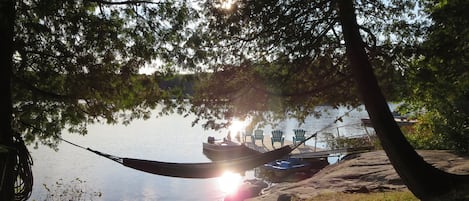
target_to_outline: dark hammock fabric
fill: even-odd
[[[79,148],[89,151],[114,161],[130,168],[153,174],[173,177],[188,178],[211,178],[221,176],[225,171],[240,172],[252,169],[264,164],[286,156],[298,146],[294,147],[286,146],[264,153],[259,153],[244,157],[237,158],[230,160],[225,160],[206,163],[175,163],[129,158],[124,158],[108,154],[78,145],[67,140],[60,138],[61,140]]]
[[[252,155],[231,160],[218,161],[207,163],[173,163],[127,158],[122,158],[122,163],[123,165],[131,168],[149,173],[173,177],[188,178],[209,178],[221,176],[225,171],[240,172],[246,171],[288,155],[293,149],[289,146],[284,146],[284,147],[267,152]]]
[[[90,151],[119,163],[123,165],[131,168],[149,173],[173,177],[190,178],[209,178],[221,176],[226,171],[240,172],[252,169],[264,164],[286,156],[293,150],[297,148],[308,140],[316,137],[319,131],[318,131],[293,147],[287,146],[264,153],[255,154],[248,156],[231,160],[218,161],[209,163],[173,163],[129,158],[123,158],[104,153],[75,144],[62,138],[58,138],[74,146]],[[351,110],[337,118],[334,122],[324,127],[321,131],[329,127],[351,111]]]

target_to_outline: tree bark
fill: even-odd
[[[381,91],[364,47],[364,43],[361,37],[358,26],[353,1],[349,0],[338,0],[338,11],[345,41],[347,58],[355,80],[357,83],[360,96],[370,117],[373,126],[380,141],[382,146],[394,168],[404,182],[414,195],[423,200],[431,200],[447,194],[459,185],[462,178],[468,176],[458,176],[444,172],[432,166],[423,160],[408,142],[395,121],[387,103]]]
[[[1,153],[0,162],[0,170],[2,170],[0,177],[0,200],[14,200],[14,186],[16,178],[16,174],[14,174],[14,170],[17,158],[15,149],[13,147],[13,137],[11,124],[12,122],[11,76],[13,49],[14,19],[15,17],[14,0],[0,0],[0,81],[0,92],[1,96],[0,111],[0,144],[3,148],[7,148],[8,152],[6,153]]]

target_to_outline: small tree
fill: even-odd
[[[405,73],[409,88],[410,94],[405,100],[409,104],[408,108],[402,109],[420,110],[424,110],[417,126],[417,135],[432,135],[435,140],[438,140],[436,146],[468,153],[469,151],[469,112],[469,47],[466,42],[469,41],[469,21],[466,16],[466,9],[469,5],[469,2],[456,0],[457,1],[444,1],[425,4],[426,10],[430,15],[433,22],[428,31],[428,35],[425,40],[419,47],[419,54],[413,56],[415,57],[412,67],[407,69]]]

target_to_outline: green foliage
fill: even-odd
[[[207,29],[201,30],[199,38],[207,38],[212,41],[206,44],[208,48],[205,60],[210,62],[213,73],[204,78],[198,88],[193,110],[202,118],[207,118],[211,125],[216,125],[216,118],[228,119],[234,116],[243,119],[246,115],[255,116],[262,121],[278,118],[294,117],[302,120],[308,115],[317,113],[313,107],[326,104],[334,106],[345,105],[355,106],[360,104],[347,60],[335,2],[326,0],[304,1],[258,1],[244,0],[235,2],[232,9],[223,9],[214,1],[207,1],[206,22]],[[357,1],[357,13],[364,22],[360,22],[362,33],[366,39],[367,50],[384,91],[389,99],[397,99],[401,96],[402,70],[395,67],[401,64],[402,46],[411,46],[423,34],[416,29],[423,23],[415,19],[412,25],[403,19],[415,17],[412,9],[416,6],[412,2],[366,1]],[[211,114],[206,117],[204,113]]]
[[[409,126],[405,126],[401,127],[403,133],[411,145],[416,149],[436,150],[441,149],[452,149],[446,138],[440,134],[433,133],[434,128],[434,124],[430,122],[435,122],[436,120],[434,119],[436,115],[431,113],[432,112],[427,112],[427,113],[420,115],[417,123],[413,125]]]
[[[323,137],[327,147],[328,148],[332,150],[336,149],[349,148],[358,148],[362,147],[375,146],[378,142],[378,140],[376,136],[367,136],[369,135],[362,136],[350,137],[340,136],[336,136],[335,137],[333,133],[323,133]]]
[[[187,24],[192,20],[197,20],[198,14],[183,1],[169,1],[150,3],[135,3],[131,1],[118,2],[104,1],[71,1],[33,0],[35,1],[17,1],[16,5],[15,42],[12,74],[13,80],[13,126],[15,131],[23,136],[27,142],[39,141],[54,147],[63,128],[67,127],[71,131],[86,135],[86,125],[95,122],[116,123],[120,121],[126,124],[136,118],[149,118],[151,109],[155,108],[161,102],[171,103],[171,99],[181,99],[183,94],[177,89],[167,90],[160,88],[158,84],[165,80],[160,76],[138,76],[139,70],[147,65],[155,65],[156,60],[166,63],[155,74],[167,75],[173,73],[167,68],[176,69],[175,64],[184,64],[189,67],[192,59],[187,53],[191,48],[182,48],[182,44],[191,34]],[[172,103],[166,107],[175,107]]]
[[[234,117],[241,118],[245,118],[248,116],[257,116],[258,121],[267,122],[285,118],[286,115],[302,120],[308,115],[315,113],[314,106],[325,103],[323,102],[326,98],[332,106],[347,102],[351,103],[358,98],[352,95],[345,90],[346,86],[351,85],[351,80],[345,77],[328,74],[331,70],[324,65],[308,60],[303,61],[291,62],[286,61],[282,64],[260,63],[261,64],[246,62],[240,65],[226,65],[220,70],[206,76],[201,79],[197,86],[195,96],[192,100],[194,113],[195,111],[199,117],[205,117],[201,114],[210,111],[216,113],[218,109],[222,109],[220,116],[225,119],[229,119]],[[336,93],[327,93],[334,89]],[[318,80],[318,82],[312,82],[308,80]],[[212,117],[211,122],[217,119]]]
[[[460,1],[459,0],[436,4],[427,4],[427,11],[430,12],[433,23],[428,30],[428,35],[426,39],[419,48],[421,54],[416,54],[413,65],[405,73],[411,95],[405,101],[411,105],[405,109],[416,110],[421,110],[423,115],[419,120],[420,122],[416,131],[416,136],[434,136],[430,138],[438,142],[426,142],[433,146],[439,143],[438,147],[448,148],[463,152],[469,152],[469,101],[469,50],[467,44],[469,40],[469,20],[467,20],[465,7],[466,9],[469,5],[467,1]],[[419,141],[424,142],[425,138]]]

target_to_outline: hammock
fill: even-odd
[[[288,155],[293,149],[289,146],[285,146],[268,152],[255,154],[249,156],[228,160],[204,163],[176,163],[146,160],[130,158],[123,158],[104,153],[88,148],[86,148],[63,139],[60,139],[72,145],[85,149],[94,153],[112,160],[130,168],[153,174],[173,177],[186,178],[207,178],[220,177],[225,171],[240,172],[246,171]]]
[[[173,177],[188,178],[207,178],[220,177],[225,171],[241,172],[252,169],[264,164],[286,156],[301,145],[310,139],[317,136],[320,131],[314,132],[314,134],[303,140],[294,147],[286,146],[268,152],[255,154],[230,160],[225,160],[206,163],[177,163],[154,161],[139,159],[118,157],[91,149],[83,147],[59,137],[59,139],[79,148],[85,149],[94,153],[112,160],[130,168],[153,174]],[[324,127],[323,130],[329,127],[344,116],[354,109],[352,109],[336,119],[334,122]]]
[[[172,163],[153,161],[125,158],[123,160],[123,165],[132,168],[154,174],[174,177],[191,178],[208,178],[221,176],[225,171],[240,172],[252,169],[259,166],[285,156],[289,154],[292,149],[288,146],[287,146],[268,152],[260,154],[255,154],[251,156],[248,156],[231,160],[227,160],[208,163]]]

